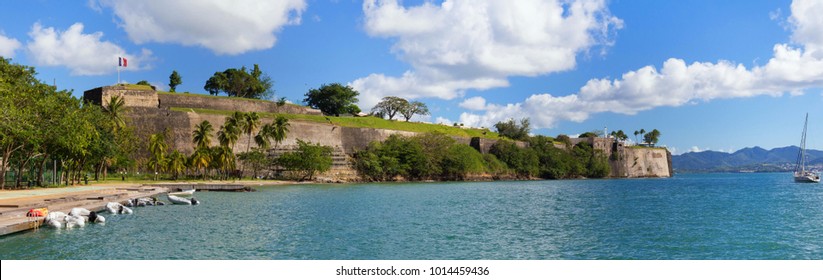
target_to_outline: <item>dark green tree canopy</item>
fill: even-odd
[[[519,140],[524,141],[528,140],[530,129],[530,123],[528,118],[524,118],[520,120],[520,124],[517,124],[512,118],[505,122],[498,122],[495,126],[498,133],[502,136],[504,136],[514,140]]]
[[[643,135],[643,138],[644,142],[652,146],[656,145],[658,141],[661,134],[657,129],[653,129],[652,131],[647,133]]]
[[[318,89],[312,89],[306,93],[306,97],[303,101],[309,106],[313,108],[320,109],[324,114],[338,116],[341,114],[350,113],[355,114],[360,112],[360,109],[354,103],[358,102],[357,96],[360,94],[349,86],[344,86],[338,83],[334,83],[330,84],[324,84]]]
[[[244,66],[239,69],[233,68],[228,69],[222,72],[216,72],[212,77],[208,79],[204,87],[211,95],[217,95],[221,92],[225,92],[228,96],[237,97],[263,99],[268,99],[273,93],[273,83],[267,75],[263,74],[256,63],[254,69],[249,73]]]
[[[175,69],[169,77],[169,82],[170,92],[175,92],[178,85],[182,84],[182,78]]]
[[[151,84],[146,80],[142,80],[136,83],[138,85],[142,85],[151,86]]]

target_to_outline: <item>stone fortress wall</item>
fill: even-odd
[[[190,155],[194,150],[191,133],[197,125],[206,119],[210,122],[216,131],[225,123],[226,115],[169,110],[172,108],[189,108],[231,111],[322,115],[319,110],[293,105],[278,106],[275,102],[234,98],[219,98],[194,94],[174,93],[158,93],[153,90],[128,88],[123,86],[108,86],[85,91],[83,98],[96,104],[108,105],[111,96],[121,96],[124,100],[125,106],[138,135],[142,139],[147,139],[148,135],[166,130],[171,132],[168,139],[171,148]],[[289,150],[297,145],[297,139],[333,147],[335,151],[335,165],[332,172],[352,174],[346,157],[365,148],[373,141],[382,141],[393,135],[413,136],[418,133],[383,129],[342,127],[331,124],[297,120],[290,120],[290,131],[275,153]],[[633,147],[624,147],[610,138],[571,138],[574,145],[584,140],[591,143],[595,149],[602,150],[608,155],[616,154],[616,160],[610,161],[612,169],[611,177],[671,177],[671,154],[664,149]],[[460,143],[469,145],[484,153],[488,153],[490,147],[496,143],[495,139],[453,137]],[[234,148],[235,152],[243,152],[257,145],[246,135],[242,134]],[[261,123],[270,123],[273,119],[261,118]],[[212,145],[217,145],[217,137],[212,137]],[[528,143],[518,142],[519,146],[523,147]]]

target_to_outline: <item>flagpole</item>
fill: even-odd
[[[121,84],[120,83],[120,67],[118,62],[117,71],[117,85]]]

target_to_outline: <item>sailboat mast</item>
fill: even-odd
[[[808,118],[808,114],[807,112],[805,119],[803,132],[801,144],[801,174],[805,174],[805,167],[806,157],[805,148],[806,140],[807,126]]]

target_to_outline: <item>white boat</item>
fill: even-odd
[[[806,154],[805,149],[806,139],[806,135],[808,119],[808,114],[806,114],[806,120],[805,120],[800,149],[797,160],[796,166],[794,172],[794,178],[795,182],[802,183],[820,183],[820,175],[815,172],[806,169],[805,165],[806,163]]]
[[[173,203],[173,204],[190,205],[195,205],[199,204],[199,200],[198,202],[195,198],[184,198],[169,194],[168,197],[169,201]]]
[[[196,190],[195,189],[192,189],[183,191],[175,192],[171,192],[167,194],[169,195],[173,195],[179,197],[189,197],[193,195]]]

